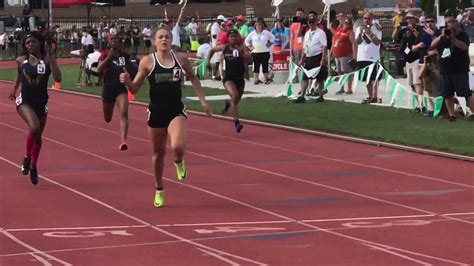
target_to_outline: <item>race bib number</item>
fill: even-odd
[[[240,55],[238,50],[233,50],[233,57],[239,57]]]
[[[176,69],[173,69],[173,81],[179,81],[181,77],[182,70],[178,68],[174,68]]]
[[[17,107],[18,106],[22,104],[22,96],[20,93],[19,96],[18,95],[15,101]]]
[[[40,74],[45,74],[46,67],[44,63],[39,63],[37,66],[37,73]]]
[[[125,58],[123,57],[119,57],[118,60],[119,66],[125,66]]]

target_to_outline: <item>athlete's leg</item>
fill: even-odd
[[[164,160],[166,152],[166,148],[167,132],[166,128],[153,128],[149,127],[148,129],[150,140],[152,144],[153,153],[152,160],[152,166],[153,166],[157,189],[162,190],[163,188],[163,183],[162,178],[164,166]]]
[[[117,96],[116,100],[117,106],[120,112],[120,122],[121,136],[122,144],[125,144],[126,147],[126,143],[128,132],[129,124],[128,111],[129,105],[128,98],[127,94],[123,93]],[[123,145],[120,146],[123,147]]]

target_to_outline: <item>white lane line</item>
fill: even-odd
[[[168,241],[164,241],[150,242],[129,244],[115,245],[102,246],[88,247],[79,248],[61,249],[50,250],[44,251],[50,253],[57,253],[72,252],[92,250],[100,250],[122,248],[136,247],[158,245],[162,245],[180,243],[183,241],[179,240],[170,240]],[[283,232],[271,233],[260,233],[223,236],[209,237],[195,238],[189,239],[195,241],[204,241],[221,240],[238,239],[262,237],[270,236],[274,235],[291,234],[312,233],[319,232],[322,230],[313,229],[309,230],[299,230]],[[326,230],[333,231],[352,230],[360,229],[364,230],[367,228],[363,228],[349,227],[344,226],[338,227],[326,228]],[[28,255],[28,251],[23,253],[16,253],[6,254],[0,255],[0,257],[10,257]],[[444,218],[442,219],[428,220],[432,223],[437,222],[453,222]]]
[[[373,249],[387,253],[388,253],[401,258],[407,260],[420,264],[426,266],[431,266],[432,264],[422,261],[416,259],[393,251],[387,250],[389,249],[379,247],[377,246],[364,243],[362,244]]]
[[[168,181],[182,186],[209,194],[228,201],[233,202],[246,207],[283,219],[314,229],[316,229],[327,233],[358,242],[376,244],[380,246],[387,247],[398,250],[403,250],[401,249],[355,237],[336,232],[333,232],[307,223],[303,223],[294,219],[281,214],[246,203],[220,194],[188,184],[164,177]],[[43,138],[52,142],[89,155],[103,160],[126,168],[131,169],[149,176],[154,176],[154,174],[114,160],[109,159],[99,155],[80,148],[75,147],[65,143],[46,137]],[[442,258],[430,256],[430,255],[405,250],[405,252],[436,259],[442,261],[455,264],[463,264],[458,262]],[[18,131],[25,132],[25,130],[0,122],[0,125],[14,129]],[[72,189],[57,183],[58,184],[68,189]],[[155,226],[156,230],[161,230]],[[17,164],[11,163],[15,166]],[[50,182],[57,182],[51,180]]]
[[[227,139],[239,142],[270,148],[282,151],[294,153],[310,157],[328,160],[353,165],[389,172],[409,176],[441,182],[445,183],[452,184],[464,187],[474,188],[474,185],[466,184],[432,177],[424,175],[411,173],[372,165],[341,159],[320,155],[289,149],[273,145],[256,142],[222,135],[200,130],[188,128],[188,130],[194,132],[215,137],[220,138]],[[92,109],[72,104],[51,101],[53,102],[87,110],[91,110]],[[146,121],[145,119],[138,117],[129,117],[141,121]]]
[[[243,164],[233,162],[209,156],[188,150],[187,153],[188,153],[211,160],[252,170],[269,174],[274,175],[288,179],[322,187],[337,191],[380,202],[424,213],[430,215],[436,215],[436,213],[418,208],[386,200],[381,199],[363,194],[323,184],[282,174],[258,168]],[[54,116],[50,116],[52,118],[70,123],[79,125],[101,131],[117,135],[120,135],[117,132],[86,124]],[[143,141],[148,143],[149,140],[142,138],[129,135],[128,138]],[[474,222],[467,221],[451,217],[451,219],[461,222],[465,223],[474,224]]]
[[[43,264],[43,266],[52,266],[52,264],[46,259],[34,253],[29,253],[29,255],[33,256],[35,259]]]
[[[0,228],[0,233],[2,234],[13,241],[22,246],[30,251],[35,252],[33,253],[38,254],[45,258],[55,261],[65,266],[71,266],[73,265],[69,263],[51,255],[34,247],[23,241],[19,239],[12,234],[6,231],[2,228]],[[25,254],[31,254],[31,252],[29,252]]]
[[[98,204],[119,214],[130,219],[135,221],[152,229],[176,239],[180,240],[188,244],[219,253],[224,254],[235,259],[239,259],[246,262],[258,265],[265,265],[263,263],[233,254],[222,251],[190,240],[167,231],[153,225],[139,218],[127,213],[112,206],[93,197],[74,189],[48,178],[43,175],[38,175],[43,179],[64,189],[74,193],[83,197]],[[16,167],[20,167],[20,166],[0,156],[0,160],[7,162]],[[57,143],[61,143],[48,138],[47,138],[43,138]],[[64,144],[68,146],[70,145]]]
[[[239,264],[227,259],[220,254],[206,250],[199,248],[197,248],[197,249],[206,254],[224,262],[230,265],[235,266],[237,266],[241,264]]]
[[[19,232],[38,231],[51,231],[72,230],[86,230],[107,229],[117,229],[138,228],[146,228],[146,226],[144,225],[132,225],[128,226],[101,226],[81,227],[63,227],[43,228],[20,228],[4,229],[5,231],[12,232]]]

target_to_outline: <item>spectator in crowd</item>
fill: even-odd
[[[463,27],[464,31],[468,34],[470,38],[470,42],[473,43],[474,41],[474,8],[469,9],[469,10],[465,20],[463,22]]]
[[[374,15],[370,12],[366,12],[363,17],[364,23],[357,28],[355,34],[357,45],[357,65],[359,70],[367,67],[379,61],[380,59],[380,47],[382,36],[382,31],[380,31],[378,27],[373,24]],[[372,73],[367,84],[368,98],[363,101],[363,103],[374,103],[378,102],[378,82],[377,78],[378,66],[376,65],[373,69]],[[361,80],[367,80],[368,70],[365,75],[361,77]]]
[[[136,54],[138,53],[138,49],[140,45],[140,36],[141,34],[140,29],[136,22],[133,22],[130,28],[131,32],[132,40],[134,49],[134,53]]]
[[[207,39],[208,38],[200,38],[199,41],[200,45],[197,51],[196,55],[199,59],[206,60],[207,60],[209,53],[212,48]]]
[[[357,46],[352,26],[352,20],[346,16],[342,22],[342,26],[338,28],[334,33],[332,43],[331,54],[335,59],[337,71],[339,75],[347,74],[353,71],[352,67],[352,62],[356,62],[356,52]],[[347,89],[345,93],[344,88],[343,88],[335,94],[344,94],[342,93],[352,94],[352,86],[353,76],[351,75],[347,83]]]
[[[445,14],[446,27],[442,32],[442,34],[433,41],[432,48],[437,49],[440,60],[441,86],[443,95],[449,115],[449,121],[456,121],[454,106],[454,92],[459,97],[465,97],[467,105],[474,112],[474,100],[469,85],[469,67],[470,61],[468,51],[470,42],[469,37],[466,32],[462,30],[460,23],[456,19],[456,12],[452,10],[448,10]],[[473,116],[471,113],[470,117],[472,121]]]
[[[117,29],[115,23],[112,23],[110,27],[109,32],[111,35],[117,35]]]
[[[255,24],[255,31],[249,34],[245,40],[245,44],[252,52],[253,59],[254,63],[254,84],[256,85],[262,82],[259,79],[260,67],[262,67],[262,71],[264,76],[264,80],[265,84],[272,83],[268,76],[269,69],[268,68],[270,56],[270,48],[275,39],[274,35],[272,33],[265,29],[266,28],[263,20],[258,20]]]
[[[351,14],[353,23],[353,28],[354,34],[358,28],[362,25],[364,24],[363,17],[362,19],[359,15],[359,10],[356,8],[354,8],[351,10]]]
[[[196,22],[196,18],[192,17],[190,22],[189,22],[187,26],[187,30],[189,35],[189,41],[191,45],[192,49],[193,47],[193,43],[197,41],[198,41],[198,23]],[[194,51],[196,50],[190,49]]]
[[[25,32],[27,32],[35,30],[35,23],[30,23],[30,17],[34,17],[34,12],[30,5],[28,4],[26,4],[23,9],[22,11],[23,21],[22,25]],[[34,21],[34,20],[35,19],[31,20]]]
[[[131,33],[130,29],[125,30],[125,26],[121,25],[117,34],[117,35],[121,43],[123,51],[127,53],[129,53],[129,50],[131,46]]]
[[[142,33],[143,38],[145,46],[145,53],[148,54],[151,46],[152,34],[152,30],[150,26],[150,24],[147,24],[143,30]]]
[[[298,63],[301,61],[301,58],[303,46],[303,39],[305,34],[303,25],[306,24],[304,20],[304,16],[305,14],[303,8],[298,8],[296,14],[290,27],[290,38],[289,42],[290,46],[290,55],[293,62]]]
[[[6,49],[8,45],[8,32],[4,31],[6,32],[3,32],[0,36],[0,54],[2,54]]]
[[[299,94],[300,96],[293,102],[298,103],[305,103],[305,94],[311,80],[316,79],[318,82],[319,97],[317,101],[320,102],[324,101],[322,89],[322,85],[328,76],[328,72],[326,67],[325,58],[327,54],[327,38],[325,32],[317,27],[317,22],[315,18],[312,18],[307,21],[310,29],[306,32],[303,43],[303,53],[299,64],[304,67],[305,70],[310,71],[316,68],[320,67],[319,73],[315,77],[311,77],[304,73],[302,82],[301,83],[301,90]]]
[[[236,17],[236,28],[238,31],[241,37],[245,39],[248,36],[249,32],[248,26],[246,22],[245,21],[244,17],[241,15],[240,15]]]
[[[392,36],[397,36],[401,28],[401,25],[404,20],[404,15],[402,10],[396,10],[395,12],[395,16],[393,17],[392,22],[393,29]],[[393,39],[395,39],[394,37]]]
[[[289,46],[288,46],[290,34],[289,28],[285,27],[284,23],[284,19],[281,18],[277,20],[276,26],[272,29],[272,33],[275,37],[275,40],[272,47],[273,52],[279,52],[277,51],[288,49]]]
[[[84,51],[84,55],[86,59],[87,57],[87,55],[94,52],[94,43],[92,35],[90,34],[88,29],[84,29],[82,33],[82,40],[81,38],[82,50]]]
[[[71,50],[76,50],[80,47],[78,47],[79,39],[79,33],[76,25],[73,25],[71,29],[70,40],[71,46]]]
[[[227,20],[223,15],[219,15],[217,18],[217,19],[212,25],[210,30],[211,38],[212,42],[211,43],[212,47],[215,47],[217,44],[217,37],[218,33],[222,30],[222,27]]]
[[[218,38],[218,33],[223,30],[224,25],[227,20],[223,15],[219,15],[216,20],[212,25],[210,29],[211,39],[212,40],[211,45],[212,47],[216,47],[218,45],[217,36]],[[213,56],[210,61],[211,65],[211,75],[213,80],[217,80],[219,81],[221,80],[221,76],[219,68],[222,52],[216,52]]]
[[[410,11],[405,17],[407,24],[407,29],[402,37],[400,51],[405,54],[407,79],[408,83],[416,94],[416,106],[414,112],[418,113],[422,113],[426,112],[426,108],[423,104],[423,92],[422,81],[419,79],[420,75],[420,55],[423,59],[426,54],[425,44],[423,41],[424,33],[418,25],[418,18]]]

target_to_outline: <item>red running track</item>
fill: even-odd
[[[235,134],[232,122],[219,119],[190,115],[186,159],[189,178],[183,183],[176,181],[171,156],[167,156],[165,174],[166,207],[159,209],[153,207],[154,185],[151,167],[151,150],[146,131],[146,108],[135,104],[130,107],[131,126],[128,151],[117,151],[120,138],[117,117],[108,125],[102,119],[100,99],[57,92],[50,92],[49,115],[39,167],[41,177],[39,186],[31,185],[28,177],[22,176],[18,168],[24,152],[25,126],[17,114],[13,103],[6,99],[11,84],[0,83],[0,208],[0,265],[227,265],[449,265],[466,265],[474,263],[474,213],[473,198],[474,180],[472,163],[335,140],[247,124],[242,134]]]

